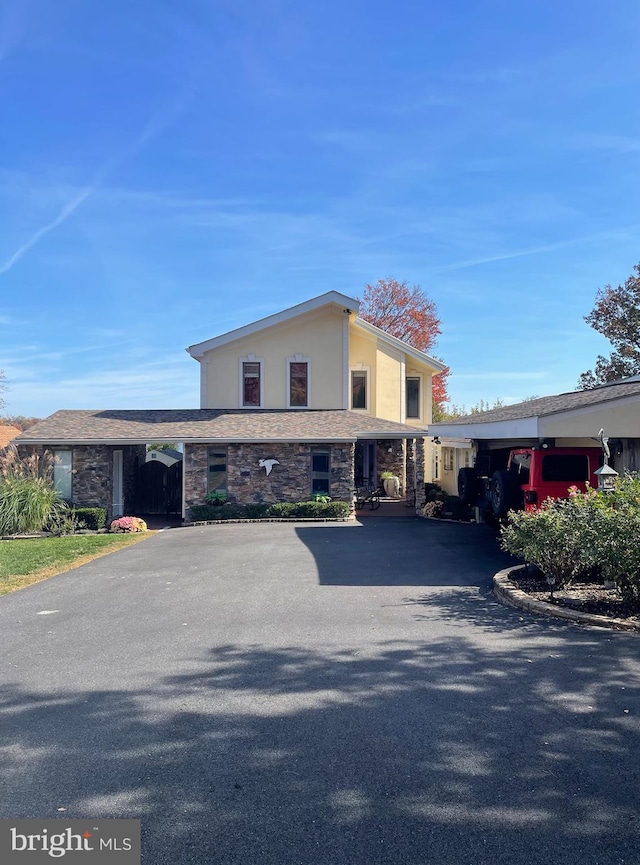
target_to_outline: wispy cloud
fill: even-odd
[[[627,227],[561,241],[555,243],[533,246],[518,250],[514,250],[489,256],[465,260],[460,262],[435,268],[433,272],[437,273],[457,270],[493,262],[512,259],[552,251],[586,243],[592,243],[628,235],[639,230],[640,226],[632,225]]]
[[[139,135],[119,153],[105,162],[97,172],[92,182],[71,197],[63,206],[55,218],[38,229],[0,266],[0,276],[8,272],[45,236],[68,220],[83,203],[95,193],[112,173],[125,162],[136,154],[147,144],[171,125],[186,108],[192,94],[192,88],[189,87],[158,111],[144,127]]]

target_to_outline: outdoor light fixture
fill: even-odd
[[[435,438],[434,436],[433,443],[436,445],[440,445],[441,443],[441,441],[439,437],[437,435]]]

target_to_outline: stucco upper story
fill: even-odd
[[[442,363],[361,319],[358,300],[332,291],[281,312],[188,348],[189,354],[200,362],[201,409],[346,409],[422,428],[431,421],[432,376],[445,368]]]

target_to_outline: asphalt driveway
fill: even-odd
[[[400,518],[345,524],[254,524],[175,529],[0,600],[2,702],[0,712],[0,817],[141,817],[144,864],[284,865],[522,863],[637,865],[640,794],[640,640],[637,635],[587,629],[531,618],[498,605],[489,592],[491,575],[507,562],[488,528]]]

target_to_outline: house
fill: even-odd
[[[598,446],[598,435],[602,429],[609,440],[612,467],[620,473],[627,471],[640,471],[640,375],[592,389],[558,394],[497,408],[449,421],[434,424],[429,427],[429,434],[439,439],[442,449],[452,443],[464,443],[475,451],[542,445],[562,447]]]
[[[0,422],[0,452],[4,450],[17,436],[21,434],[21,430],[14,426]]]
[[[75,505],[107,507],[110,516],[126,512],[147,513],[151,498],[142,468],[148,442],[167,441],[183,443],[178,511],[188,520],[190,506],[202,503],[208,492],[223,491],[232,503],[298,501],[320,492],[339,500],[352,501],[355,484],[376,483],[384,470],[399,475],[403,491],[417,489],[416,508],[423,503],[425,472],[424,440],[431,415],[431,382],[444,365],[359,318],[359,301],[332,291],[266,318],[189,347],[187,351],[200,364],[200,409],[60,411],[35,425],[17,439],[20,450],[49,449],[56,454],[56,482]]]

